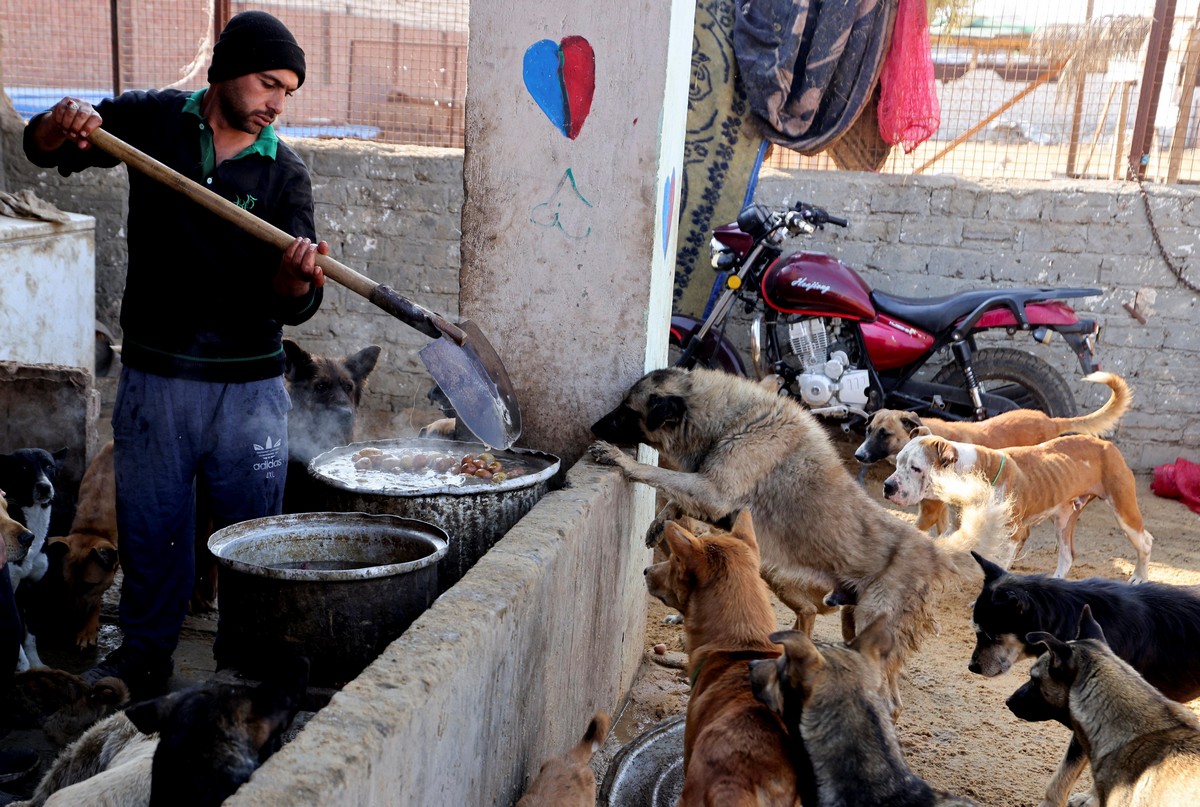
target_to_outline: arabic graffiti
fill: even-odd
[[[564,172],[549,199],[533,207],[530,213],[530,221],[541,226],[558,229],[571,238],[579,239],[587,237],[591,231],[591,227],[580,220],[586,217],[584,208],[592,208],[592,205],[579,190],[571,168],[567,168]]]

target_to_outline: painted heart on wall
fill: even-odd
[[[595,59],[593,49],[586,39],[580,36],[567,36],[557,43],[547,39],[536,42],[527,49],[524,56],[523,73],[525,86],[533,99],[552,123],[565,135],[572,140],[578,136],[589,113],[595,88]]]

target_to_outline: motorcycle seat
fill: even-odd
[[[1102,294],[1101,290],[1092,288],[1018,287],[1001,289],[975,289],[937,297],[903,297],[876,290],[869,293],[876,310],[937,335],[951,328],[955,323],[976,311],[1003,307],[1012,311],[1019,321],[1024,319],[1024,306],[1029,303],[1051,300],[1096,296]]]

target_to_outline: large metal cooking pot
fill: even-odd
[[[433,438],[400,438],[355,443],[336,448],[315,457],[307,467],[312,482],[314,510],[394,514],[438,524],[449,536],[449,549],[439,565],[439,594],[454,584],[546,493],[551,478],[557,473],[561,461],[553,455],[529,449],[488,450],[482,444]],[[376,477],[368,484],[344,473],[352,457],[366,447],[399,454],[412,449],[462,456],[489,451],[505,467],[521,467],[522,474],[501,482],[455,479],[452,475],[430,476],[425,485],[380,483]]]
[[[319,685],[339,685],[352,679],[431,605],[437,594],[437,563],[447,554],[447,533],[435,525],[414,519],[362,513],[319,512],[261,518],[240,522],[213,533],[207,542],[220,567],[218,623],[213,653],[220,668],[230,667],[253,677],[264,677],[284,655],[302,654],[311,660],[310,680]]]

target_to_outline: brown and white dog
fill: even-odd
[[[116,515],[116,489],[110,440],[91,461],[81,480],[76,510],[68,536],[53,536],[46,541],[45,551],[49,557],[49,568],[46,574],[28,593],[30,599],[25,610],[39,638],[54,641],[69,638],[78,648],[85,649],[96,646],[103,595],[114,582],[118,564],[118,535]]]
[[[957,473],[980,473],[1013,502],[1010,554],[1003,564],[1008,567],[1026,543],[1031,527],[1047,519],[1054,519],[1058,544],[1058,563],[1053,577],[1064,578],[1074,560],[1074,529],[1082,509],[1096,497],[1108,503],[1138,556],[1130,583],[1148,580],[1148,564],[1154,538],[1145,528],[1137,501],[1135,479],[1118,448],[1111,442],[1087,435],[1063,436],[1035,446],[1013,447],[1002,451],[925,434],[920,428],[916,437],[903,448],[897,456],[897,470],[884,481],[884,496],[898,505],[912,506],[931,496],[929,473],[949,469]]]
[[[21,523],[12,518],[9,513],[7,500],[4,491],[0,490],[0,535],[3,539],[5,550],[6,562],[11,564],[22,562],[34,541],[35,535]]]
[[[996,449],[1036,444],[1071,433],[1105,436],[1113,430],[1132,402],[1132,392],[1122,377],[1106,372],[1094,372],[1082,380],[1108,385],[1113,393],[1098,410],[1083,416],[1065,418],[1051,417],[1038,410],[1020,409],[1005,412],[983,421],[950,421],[932,417],[922,417],[912,412],[892,409],[878,409],[865,422],[865,438],[853,455],[860,463],[869,464],[894,456],[911,440],[913,431],[923,426],[933,435],[957,442],[970,443]]]
[[[543,763],[537,776],[514,807],[594,807],[596,800],[596,776],[589,764],[591,757],[604,744],[611,722],[610,714],[599,710],[593,716],[580,741],[563,755],[550,759]]]
[[[792,807],[800,795],[804,804],[816,803],[812,778],[797,771],[809,771],[807,759],[798,764],[790,754],[804,750],[789,743],[783,720],[755,698],[750,685],[750,662],[755,659],[775,659],[782,651],[769,637],[778,627],[766,584],[759,573],[758,546],[750,512],[742,509],[736,516],[732,530],[697,534],[703,527],[688,519],[667,522],[662,533],[670,553],[668,559],[645,569],[648,592],[684,615],[691,689],[685,720],[683,763],[684,783],[678,806],[729,804]]]

